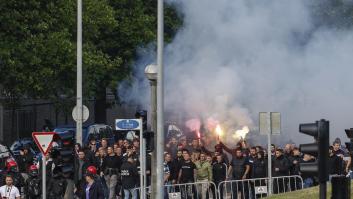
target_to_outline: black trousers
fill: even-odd
[[[244,199],[248,199],[250,198],[249,191],[249,187],[250,183],[247,181],[243,182],[233,182],[232,185],[232,199],[237,199],[238,197],[239,192],[241,194],[241,198]]]

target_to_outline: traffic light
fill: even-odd
[[[145,110],[138,110],[137,112],[136,110],[135,117],[135,118],[140,119],[140,118],[142,119],[143,131],[147,131],[147,111]]]
[[[63,132],[57,133],[56,140],[54,140],[58,143],[58,147],[56,149],[56,157],[61,167],[62,171],[64,175],[70,177],[68,178],[72,178],[72,174],[74,173],[74,163],[75,159],[74,156],[75,140],[75,136],[73,131],[67,131]]]
[[[152,131],[145,131],[143,134],[143,138],[145,138],[146,146],[146,151],[148,152],[152,152],[154,149],[154,132]]]
[[[314,123],[300,124],[299,127],[299,131],[304,134],[314,137],[315,141],[314,143],[305,144],[301,144],[299,147],[301,152],[305,154],[309,154],[313,156],[317,157],[315,162],[309,163],[300,163],[300,171],[303,173],[309,173],[318,175],[320,186],[320,198],[326,198],[326,183],[328,180],[328,161],[329,139],[329,121],[322,119]]]
[[[346,144],[345,142],[347,150],[349,151],[352,156],[353,150],[353,128],[349,128],[351,129],[345,129],[346,134],[347,136],[350,140],[350,142],[346,142]]]
[[[347,176],[343,175],[334,175],[336,176],[332,176],[331,180],[332,190],[332,199],[350,199],[351,197],[351,182],[350,177],[348,174]],[[352,158],[353,146],[353,128],[349,129],[345,129],[346,134],[347,136],[350,140],[350,142],[346,142],[346,147],[349,152],[351,158]]]

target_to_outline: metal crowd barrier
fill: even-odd
[[[242,199],[255,199],[260,198],[267,197],[268,193],[268,186],[269,178],[257,178],[255,179],[235,180],[223,181],[217,184],[210,182],[196,182],[192,183],[176,184],[164,185],[165,191],[165,198],[172,199],[238,199],[239,197]],[[303,180],[300,176],[297,175],[293,176],[288,176],[272,177],[272,194],[284,193],[298,190],[303,189]],[[146,187],[146,192],[147,198],[151,198],[151,186]],[[140,195],[140,188],[136,188],[132,190],[136,192],[139,197]]]
[[[217,199],[217,188],[215,184],[216,183],[205,181],[206,182],[202,182],[198,181],[200,182],[188,183],[180,184],[164,185],[165,189],[165,198],[172,199]]]
[[[194,182],[194,183],[172,184],[168,184],[164,185],[164,189],[165,197],[163,198],[174,199],[218,199],[218,194],[216,185],[212,182]],[[151,192],[150,187],[146,187],[146,193],[147,197],[145,198],[151,198]],[[138,195],[139,197],[140,193],[140,187],[133,189]]]
[[[255,199],[260,198],[267,197],[268,193],[268,186],[269,178],[257,178],[255,179],[235,180],[223,181],[218,184],[218,198],[223,199],[221,198],[230,199],[238,199],[239,196],[242,199]],[[272,177],[272,194],[283,193],[303,189],[303,179],[299,176],[283,176],[279,177]]]

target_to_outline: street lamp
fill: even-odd
[[[157,69],[158,71],[157,65],[153,64],[151,64],[146,66],[145,70],[145,74],[150,83],[151,89],[151,131],[153,131],[156,135],[157,129]],[[151,164],[152,171],[151,175],[152,187],[152,198],[156,198],[157,188],[156,184],[157,182],[156,169],[157,151],[155,146],[154,149],[152,153]],[[154,145],[158,144],[157,143],[157,136],[154,136]]]
[[[145,68],[145,74],[147,78],[151,81],[157,81],[157,65],[153,64],[149,64],[151,65],[147,65]]]

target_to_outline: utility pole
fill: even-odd
[[[78,119],[76,122],[76,142],[82,145],[82,125],[83,121],[82,116],[83,112],[82,103],[82,0],[77,0],[77,100],[76,104],[77,108],[77,113]]]
[[[164,160],[164,102],[164,89],[163,84],[164,86],[163,71],[163,56],[164,38],[163,33],[164,35],[164,18],[163,20],[164,15],[163,10],[164,4],[163,6],[164,0],[158,0],[158,12],[157,10],[158,15],[157,20],[158,18],[157,25],[157,67],[158,65],[157,74],[157,136],[156,134],[157,140],[157,165],[156,169],[157,175],[157,181],[156,186],[158,190],[156,195],[156,199],[163,199],[164,197],[164,166],[163,164]]]

